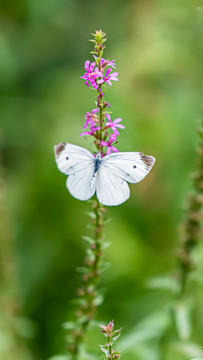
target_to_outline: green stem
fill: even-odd
[[[81,289],[79,289],[78,294],[80,298],[78,308],[76,312],[77,319],[73,327],[68,346],[69,351],[72,355],[72,359],[76,359],[78,357],[80,350],[80,346],[84,340],[86,333],[91,322],[95,315],[97,307],[101,301],[97,287],[100,276],[100,269],[102,257],[103,231],[103,216],[105,209],[97,200],[93,202],[93,212],[90,217],[94,232],[93,239],[90,239],[90,248],[87,250],[86,265],[83,277],[83,283]],[[97,105],[99,109],[99,124],[100,126],[99,135],[95,135],[95,144],[98,151],[102,154],[103,149],[101,142],[103,136],[104,104],[103,106],[102,84],[98,84],[98,90]],[[96,31],[95,35],[95,52],[98,56],[98,62],[97,64],[100,71],[102,70],[100,61],[103,53],[105,39],[104,38],[105,34],[101,31]]]
[[[112,321],[111,320],[107,326],[103,325],[100,325],[100,326],[102,330],[101,331],[107,338],[106,344],[104,345],[100,345],[101,350],[105,353],[105,356],[107,360],[111,359],[112,360],[116,360],[120,359],[121,355],[119,351],[116,350],[113,346],[113,345],[119,336],[120,336],[121,332],[122,329],[116,330],[114,332],[114,322]]]
[[[193,250],[198,246],[201,235],[202,217],[203,193],[203,128],[202,124],[198,129],[199,139],[199,144],[197,150],[197,167],[196,172],[193,177],[194,178],[193,187],[194,187],[193,194],[189,196],[188,200],[186,217],[185,221],[183,225],[183,229],[181,239],[181,245],[178,252],[177,256],[179,261],[180,285],[180,291],[179,296],[183,296],[185,292],[188,280],[190,273],[194,270],[194,265],[192,257]]]
[[[93,209],[94,219],[91,218],[92,224],[94,231],[94,235],[90,247],[87,251],[88,255],[85,260],[86,265],[85,270],[83,277],[83,282],[82,287],[78,290],[78,295],[80,299],[78,308],[76,312],[77,319],[74,325],[74,327],[70,336],[70,341],[68,345],[68,349],[72,356],[72,359],[77,359],[80,351],[80,346],[84,339],[90,324],[95,315],[97,308],[100,305],[98,301],[99,297],[99,293],[97,287],[99,281],[100,275],[100,268],[102,259],[103,219],[104,207],[97,201],[93,202]]]
[[[107,344],[109,348],[109,353],[111,357],[112,355],[112,345],[111,340],[112,342],[112,337],[110,336],[108,336],[107,340]]]

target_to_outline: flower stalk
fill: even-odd
[[[77,293],[77,302],[78,306],[76,312],[76,318],[75,322],[63,324],[65,328],[71,330],[68,339],[67,347],[72,359],[77,359],[80,353],[81,347],[85,339],[86,333],[95,316],[97,308],[103,301],[103,297],[97,289],[102,269],[102,256],[104,248],[108,245],[103,241],[103,234],[105,207],[96,200],[92,202],[92,210],[89,214],[91,227],[93,233],[93,237],[83,236],[83,239],[87,242],[88,246],[86,251],[85,266],[79,270],[82,272],[82,284]],[[105,38],[105,34],[100,30],[92,34],[95,38],[91,40],[94,44],[94,50],[91,52],[95,60],[91,63],[88,59],[85,63],[85,74],[80,78],[84,79],[87,86],[92,86],[96,92],[96,108],[85,114],[85,123],[82,129],[90,128],[81,133],[81,136],[88,135],[94,137],[94,145],[96,149],[96,155],[102,157],[112,152],[119,152],[113,145],[119,133],[118,128],[122,129],[125,127],[120,124],[121,118],[112,121],[108,110],[106,109],[111,107],[108,102],[104,100],[105,90],[107,86],[112,86],[112,81],[118,81],[118,72],[112,72],[112,68],[115,68],[115,62],[102,58],[104,49]],[[110,129],[114,133],[109,133]],[[115,355],[114,359],[119,358]],[[107,117],[107,122],[104,121]]]
[[[195,265],[193,259],[193,251],[199,243],[201,237],[202,231],[202,222],[203,218],[202,214],[203,202],[203,121],[197,130],[199,137],[199,141],[197,149],[197,153],[196,172],[192,175],[193,181],[193,192],[188,198],[186,210],[186,217],[184,222],[182,226],[181,241],[181,245],[178,252],[177,257],[179,262],[180,280],[180,294],[183,295],[185,291],[189,276],[191,272],[195,269]]]
[[[121,118],[115,119],[112,123],[109,110],[106,108],[110,108],[110,104],[104,100],[105,91],[108,86],[112,86],[112,81],[118,81],[118,72],[112,72],[112,68],[115,68],[115,60],[109,61],[102,58],[104,49],[105,48],[104,44],[106,40],[106,34],[100,30],[92,34],[95,38],[91,40],[94,44],[94,50],[90,53],[92,53],[95,61],[91,63],[88,59],[85,63],[85,68],[86,72],[80,77],[85,80],[85,83],[88,87],[91,86],[97,91],[96,104],[96,108],[91,111],[91,112],[86,112],[84,130],[90,125],[90,131],[85,131],[81,133],[81,136],[88,135],[93,136],[96,152],[104,156],[112,152],[119,152],[113,145],[116,141],[119,134],[118,128],[123,129],[126,127],[120,123],[122,119]],[[109,129],[114,132],[110,134]],[[105,122],[106,117],[108,121]]]
[[[102,269],[101,268],[103,250],[105,245],[103,238],[103,232],[105,208],[97,201],[93,201],[92,207],[93,211],[89,213],[90,219],[90,224],[93,231],[93,237],[83,236],[83,239],[87,242],[89,246],[86,251],[85,266],[79,270],[83,273],[82,278],[82,285],[77,292],[78,300],[77,298],[78,307],[76,311],[76,319],[75,323],[68,323],[64,324],[64,327],[71,328],[71,333],[68,338],[68,348],[73,360],[77,358],[80,352],[80,347],[83,342],[89,326],[95,316],[97,308],[102,302],[103,298],[97,289],[97,287]]]
[[[105,336],[107,339],[106,343],[104,345],[100,345],[101,350],[105,353],[105,359],[109,359],[114,360],[120,359],[121,355],[121,353],[114,348],[114,344],[115,342],[121,334],[121,330],[123,329],[114,330],[114,321],[110,321],[108,325],[107,326],[103,325],[100,325],[101,331]]]

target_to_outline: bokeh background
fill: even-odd
[[[43,360],[64,351],[64,331],[61,324],[73,318],[72,300],[80,283],[80,276],[74,269],[83,263],[85,248],[80,236],[88,234],[86,213],[91,206],[71,197],[65,186],[65,177],[57,170],[52,147],[59,142],[65,141],[92,149],[91,143],[80,136],[85,113],[95,107],[95,93],[86,87],[80,77],[84,72],[84,61],[91,58],[92,43],[88,42],[95,29],[101,29],[107,33],[107,39],[104,57],[116,60],[119,79],[107,93],[106,98],[110,103],[114,118],[122,117],[125,128],[119,138],[118,147],[120,151],[141,151],[156,157],[156,163],[151,173],[142,183],[131,187],[131,198],[121,206],[108,208],[108,214],[112,220],[105,228],[106,240],[112,243],[106,251],[105,258],[111,265],[109,270],[104,274],[100,285],[105,294],[105,300],[98,313],[97,319],[105,323],[114,319],[117,328],[122,326],[124,338],[129,332],[128,344],[132,349],[127,359],[159,359],[158,355],[153,355],[153,343],[148,343],[145,348],[134,346],[133,330],[147,316],[166,305],[168,293],[147,289],[146,284],[151,277],[175,273],[177,266],[175,254],[178,244],[178,226],[184,217],[184,202],[191,185],[189,174],[195,168],[196,128],[201,112],[203,13],[201,0],[113,0],[109,1],[77,0],[0,0],[0,120],[1,172],[0,188],[1,208],[0,218],[1,228],[1,304],[0,359],[30,359]],[[202,293],[197,291],[196,295],[199,305],[194,317],[193,339],[202,345],[203,322],[199,321],[203,314],[201,303]],[[92,351],[98,351],[98,344],[104,342],[99,330],[88,334],[87,344]],[[170,355],[169,360],[190,358],[180,355]]]

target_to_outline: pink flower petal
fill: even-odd
[[[80,136],[89,135],[91,135],[91,133],[86,131],[82,133],[81,132]]]
[[[90,61],[88,59],[85,63],[85,69],[88,73],[89,71],[89,67]]]
[[[121,124],[117,124],[116,127],[123,129],[125,128],[125,126]]]
[[[107,150],[106,155],[111,154],[111,147],[108,147]]]
[[[97,107],[95,110],[94,108],[91,112],[91,114],[96,114],[99,110]]]
[[[108,69],[106,72],[105,78],[106,76],[107,78],[109,74],[112,70],[113,69]]]
[[[117,78],[118,74],[118,72],[112,72],[114,73],[110,74],[110,77],[113,78]]]
[[[120,118],[118,118],[114,120],[113,123],[116,123],[117,125],[117,123],[122,121],[122,119]]]
[[[95,127],[94,129],[94,133],[95,132],[101,129],[101,127]]]
[[[105,81],[106,80],[100,79],[96,82],[98,82],[98,84],[103,84]]]
[[[96,64],[95,62],[92,62],[89,68],[90,70],[90,72],[92,72]]]
[[[118,130],[114,127],[112,127],[112,129],[114,133],[114,134],[119,135],[119,134]]]
[[[112,151],[115,152],[119,152],[119,150],[113,146],[111,146]]]
[[[100,142],[102,146],[108,146],[108,143],[103,140],[100,141],[102,142]]]
[[[112,86],[112,84],[110,80],[106,80],[106,83],[111,86]]]
[[[110,114],[106,113],[105,115],[110,123],[111,123],[111,118]]]
[[[116,134],[111,134],[109,138],[109,143],[111,143],[115,142],[117,138]]]

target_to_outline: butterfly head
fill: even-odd
[[[101,153],[97,153],[96,155],[95,153],[95,158],[99,160],[101,160],[102,156]]]

